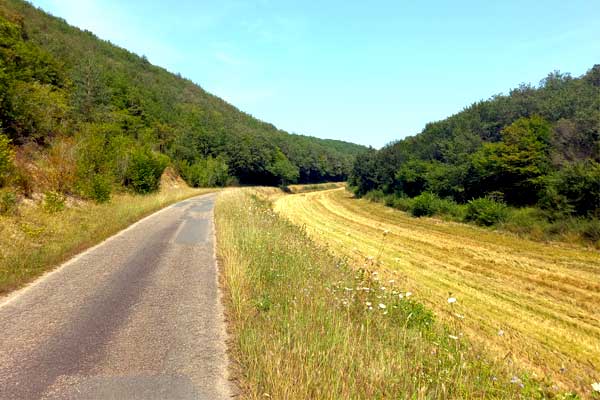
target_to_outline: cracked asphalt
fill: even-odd
[[[143,220],[75,258],[26,288],[0,300],[0,399],[226,399],[234,396],[235,390],[228,380],[225,325],[219,290],[215,248],[213,210],[216,195],[212,194],[184,201],[167,208]]]

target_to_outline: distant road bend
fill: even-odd
[[[233,391],[227,379],[227,362],[223,314],[218,287],[214,245],[213,209],[215,198],[213,194],[180,202],[143,220],[98,246],[82,254],[30,286],[0,301],[0,399],[229,399]]]

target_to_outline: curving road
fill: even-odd
[[[28,287],[0,301],[0,399],[224,399],[232,396],[233,390],[228,381],[224,320],[217,280],[214,241],[213,211],[215,194],[181,202],[152,215],[72,260]]]

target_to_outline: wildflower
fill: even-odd
[[[593,391],[598,392],[600,392],[600,382],[596,382],[591,385],[593,390]]]
[[[366,302],[366,306],[369,307],[373,306],[372,305],[372,303],[370,302]]]
[[[381,287],[380,288],[381,291],[385,291],[387,289],[383,286]]]
[[[385,231],[384,229],[383,235],[386,236],[390,233],[390,231],[386,229]]]
[[[501,328],[498,332],[498,336],[502,337],[503,335],[504,337],[504,332]]]
[[[408,291],[410,292],[406,292],[405,296],[408,298],[408,297],[412,296],[412,292]]]
[[[400,293],[398,294],[400,295],[398,295],[400,299],[403,299],[404,298],[404,294]]]
[[[447,300],[449,304],[453,304],[457,302],[457,299],[454,297],[449,297],[451,298],[447,298],[449,299]]]
[[[459,339],[458,336],[453,335],[449,335],[449,338],[454,340],[458,340]]]
[[[386,309],[386,305],[382,303],[380,303],[379,306],[380,309]]]
[[[391,279],[393,280],[389,280],[388,283],[391,284],[395,283],[395,280]]]
[[[461,314],[456,313],[454,314],[457,318],[462,319],[466,318],[465,317],[465,316]]]
[[[522,381],[516,376],[514,376],[512,377],[510,382],[513,384],[519,383]]]

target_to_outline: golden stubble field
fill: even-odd
[[[379,204],[356,199],[344,189],[283,196],[275,201],[275,210],[297,224],[303,226],[311,237],[328,245],[335,254],[349,258],[358,268],[366,265],[377,272],[385,281],[392,280],[398,289],[407,291],[433,309],[439,317],[457,327],[457,334],[485,348],[491,356],[533,372],[538,378],[550,380],[561,387],[582,390],[589,393],[591,383],[600,381],[600,253],[596,250],[556,243],[540,243],[477,227],[429,218],[418,219]],[[457,303],[449,304],[448,297],[456,297]]]

